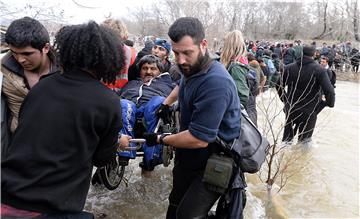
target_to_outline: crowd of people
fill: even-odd
[[[333,107],[335,102],[335,82],[332,67],[335,60],[323,49],[319,64],[316,58],[317,48],[313,45],[304,45],[298,40],[295,45],[272,44],[261,42],[246,41],[241,31],[233,30],[225,35],[222,49],[216,54],[210,53],[203,25],[197,18],[185,17],[177,19],[168,29],[169,39],[157,38],[146,41],[143,49],[137,52],[128,36],[127,28],[120,20],[108,19],[100,24],[91,21],[85,24],[64,26],[56,35],[54,45],[50,45],[49,34],[43,25],[35,19],[26,17],[13,21],[8,28],[4,38],[10,50],[1,59],[2,94],[1,99],[1,218],[94,218],[93,214],[83,211],[91,179],[93,166],[100,168],[113,160],[116,152],[130,146],[129,140],[138,136],[135,121],[141,119],[147,126],[141,135],[146,141],[142,148],[144,156],[140,166],[144,171],[153,171],[156,166],[162,163],[161,151],[164,144],[173,146],[175,150],[172,187],[166,218],[242,218],[246,200],[246,185],[244,173],[240,169],[230,182],[242,191],[235,197],[228,197],[228,191],[222,193],[202,181],[209,157],[213,154],[222,152],[215,140],[218,136],[227,143],[239,137],[241,122],[241,109],[246,109],[252,121],[257,125],[256,96],[272,88],[277,90],[284,107],[286,118],[282,140],[287,143],[291,142],[296,134],[301,142],[311,141],[318,113],[326,106]],[[162,134],[152,132],[159,118],[167,121],[172,104],[177,101],[180,120],[179,132]],[[209,215],[210,208],[220,199],[215,215]],[[134,152],[124,151],[123,157],[135,158]]]
[[[316,41],[313,41],[309,46],[313,47],[315,51],[314,59],[319,62],[322,58],[326,57],[328,60],[328,64],[330,69],[338,71],[343,71],[348,70],[356,73],[359,71],[360,53],[359,48],[352,46],[351,42],[329,45],[324,41],[321,46],[317,45]],[[262,56],[266,50],[270,50],[273,54],[274,58],[278,58],[282,60],[285,65],[293,62],[300,57],[303,44],[302,44],[301,40],[295,40],[294,43],[284,43],[264,41],[246,41],[248,51],[256,56]]]

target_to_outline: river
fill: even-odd
[[[245,218],[251,219],[256,218],[359,218],[359,212],[359,139],[360,92],[358,83],[338,81],[336,87],[336,100],[334,108],[326,108],[319,116],[313,139],[313,145],[305,149],[287,149],[294,153],[302,154],[291,166],[291,170],[296,170],[294,175],[290,178],[282,190],[278,194],[275,185],[271,197],[266,191],[266,184],[259,182],[257,175],[247,175],[248,183],[247,193],[248,199],[245,211]],[[142,176],[138,163],[140,159],[138,158],[131,162],[126,171],[125,179],[115,191],[109,191],[102,187],[90,187],[85,209],[94,213],[100,218],[139,219],[159,219],[164,218],[168,203],[167,199],[171,188],[171,172],[172,166],[167,167],[159,166],[147,177]],[[270,94],[265,94],[258,100],[269,98]],[[261,115],[259,115],[259,127],[261,123]]]

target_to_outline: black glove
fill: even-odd
[[[162,119],[164,124],[169,124],[171,121],[171,110],[169,105],[161,104],[158,108],[155,113],[157,117]]]
[[[147,146],[154,146],[158,144],[157,141],[157,134],[155,133],[145,133],[144,132],[143,137],[146,141]]]

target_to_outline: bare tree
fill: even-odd
[[[354,32],[354,36],[356,41],[360,42],[359,24],[359,14],[360,12],[358,6],[358,0],[355,0],[354,5],[354,13],[353,20]]]
[[[324,9],[323,10],[323,29],[321,34],[313,38],[314,39],[322,39],[324,36],[327,30],[327,15],[328,1],[323,1],[323,5],[322,3]]]

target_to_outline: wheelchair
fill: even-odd
[[[140,138],[146,129],[144,126],[143,119],[136,120],[134,128],[134,137],[136,138],[130,140],[130,146],[126,148],[122,151],[117,151],[115,159],[110,162],[106,165],[97,169],[92,179],[92,185],[98,182],[103,184],[106,188],[110,190],[114,190],[118,187],[122,180],[125,172],[126,166],[130,165],[129,164],[129,160],[144,156],[144,152],[141,145],[145,143],[145,139]],[[169,123],[164,123],[162,119],[159,119],[156,126],[154,132],[160,134],[165,133],[173,134],[179,132],[179,124],[178,115],[177,111],[172,111],[172,115]],[[162,164],[166,167],[170,165],[172,158],[173,160],[174,149],[171,145],[162,145],[162,149],[161,153],[162,157]],[[135,157],[124,156],[125,151],[136,153]]]

